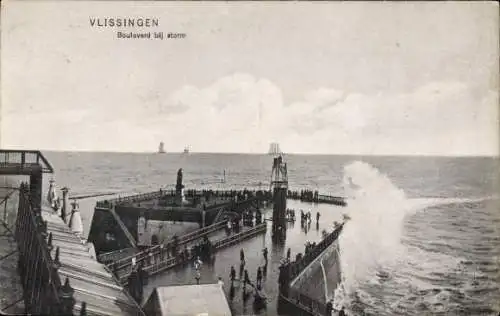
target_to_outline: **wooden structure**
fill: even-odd
[[[29,183],[22,183],[19,188],[19,200],[14,233],[18,248],[18,269],[24,293],[24,304],[26,314],[61,315],[143,315],[142,310],[120,285],[106,267],[96,261],[89,248],[52,209],[42,207],[42,173],[53,173],[51,165],[39,151],[0,150],[0,174],[29,176]]]

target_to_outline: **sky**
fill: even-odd
[[[476,3],[428,2],[316,2],[238,2],[234,3],[212,2],[86,2],[2,2],[1,36],[1,144],[3,148],[26,148],[43,150],[153,152],[163,140],[167,151],[178,152],[188,145],[193,152],[221,152],[266,153],[271,142],[278,142],[285,153],[388,155],[499,155],[498,95],[499,75],[498,5],[493,2]],[[159,19],[157,28],[98,28],[90,26],[89,18],[150,17]],[[116,32],[179,32],[187,34],[184,39],[117,39]]]

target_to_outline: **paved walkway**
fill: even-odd
[[[96,261],[93,254],[92,249],[77,236],[71,232],[66,224],[52,210],[46,209],[42,209],[42,216],[47,222],[47,231],[53,233],[53,243],[54,249],[51,255],[54,256],[55,250],[59,246],[61,267],[58,271],[63,283],[67,276],[75,292],[74,297],[76,301],[75,308],[77,314],[82,302],[86,302],[87,312],[94,315],[137,315],[139,311],[137,306],[118,283],[107,268],[102,264]]]

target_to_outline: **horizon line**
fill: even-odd
[[[361,156],[384,157],[436,157],[459,158],[500,158],[500,155],[472,154],[430,154],[426,153],[420,154],[398,153],[382,154],[356,153],[325,153],[319,152],[315,153],[301,152],[282,152],[281,155],[312,156]],[[262,155],[271,156],[276,155],[263,152],[258,153],[254,152],[221,152],[199,151],[190,151],[188,154],[181,151],[172,151],[163,153],[159,153],[156,151],[114,151],[92,150],[72,150],[50,149],[29,149],[7,148],[1,148],[1,149],[24,150],[37,150],[41,152],[56,152],[79,153],[98,153],[121,154],[153,154],[157,155],[176,154],[186,155],[201,154],[226,155]]]

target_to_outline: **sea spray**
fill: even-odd
[[[340,246],[342,277],[342,283],[335,293],[335,302],[338,306],[349,297],[353,296],[361,284],[366,283],[378,276],[387,277],[404,253],[404,248],[401,242],[403,230],[405,214],[409,204],[404,192],[393,185],[389,178],[367,163],[356,161],[344,167],[343,185],[344,193],[347,198],[347,212],[351,219],[346,225],[340,237]]]
[[[443,206],[450,205],[447,212],[456,212],[468,203],[476,203],[498,198],[494,195],[480,198],[450,197],[429,197],[408,199],[404,191],[396,187],[389,178],[367,163],[357,161],[344,166],[343,184],[344,194],[347,198],[346,212],[351,219],[346,224],[340,237],[340,258],[342,274],[342,282],[333,295],[335,308],[346,306],[356,314],[371,313],[375,315],[397,314],[420,315],[423,307],[432,312],[455,311],[459,306],[446,296],[450,289],[461,295],[466,295],[462,289],[463,283],[472,278],[472,274],[466,271],[463,276],[456,276],[458,266],[467,259],[459,256],[445,254],[438,250],[443,241],[439,241],[446,230],[442,226],[454,216],[443,216]],[[459,242],[465,242],[460,237],[449,235],[445,243],[452,246]],[[426,223],[428,216],[420,218],[416,213],[422,211],[427,211],[435,213],[430,217],[434,221]],[[398,297],[398,300],[389,304],[385,297]],[[458,280],[453,284],[443,279],[452,277]],[[405,223],[409,230],[404,232]],[[464,212],[471,212],[466,207]]]

